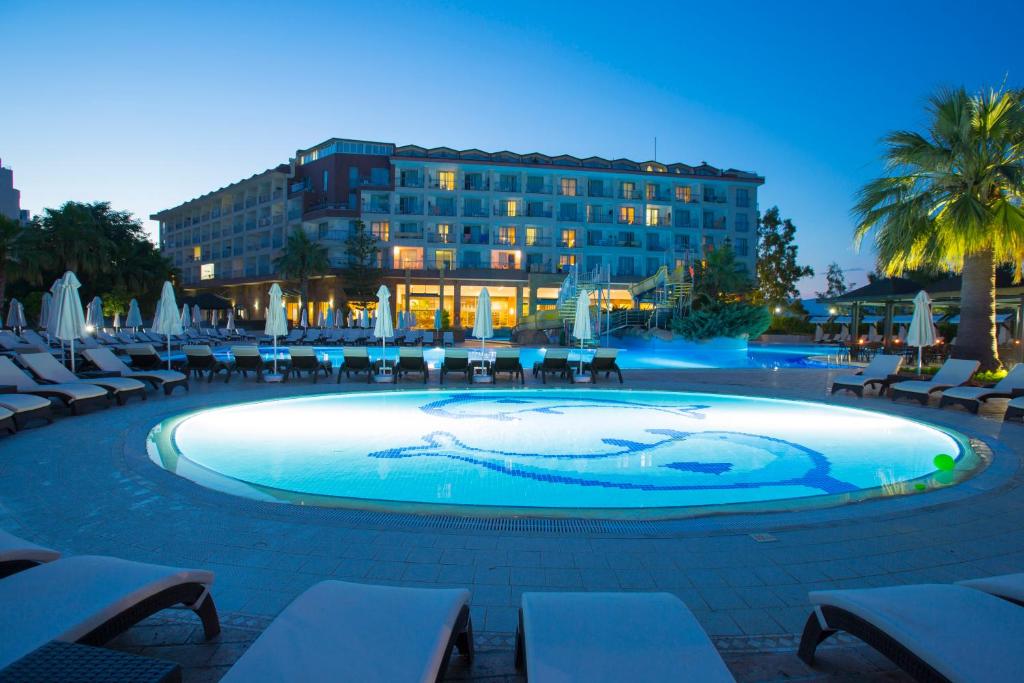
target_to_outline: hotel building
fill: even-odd
[[[439,296],[455,327],[472,327],[479,289],[487,286],[494,305],[495,326],[512,327],[521,316],[553,306],[565,272],[575,266],[584,271],[601,270],[610,281],[614,305],[634,306],[628,286],[665,266],[684,266],[729,239],[740,263],[753,274],[756,253],[757,189],[765,180],[755,173],[709,166],[590,158],[424,147],[333,138],[312,148],[298,151],[291,161],[150,216],[159,222],[159,247],[182,273],[181,285],[189,293],[208,291],[229,298],[242,319],[261,319],[268,285],[279,278],[272,265],[292,229],[303,229],[327,248],[333,272],[311,286],[310,314],[344,302],[345,240],[353,223],[361,219],[380,243],[380,258],[395,310],[412,311],[422,326],[432,326]],[[298,298],[286,288],[289,319],[298,320]]]

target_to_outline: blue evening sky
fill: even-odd
[[[426,145],[650,159],[656,135],[658,161],[700,163],[757,171],[767,178],[758,198],[762,211],[775,204],[797,223],[801,258],[819,272],[801,285],[806,295],[819,288],[827,264],[835,259],[859,285],[874,260],[869,252],[856,255],[851,246],[850,199],[860,183],[880,171],[877,141],[887,130],[920,126],[925,98],[938,85],[1020,85],[1024,62],[1011,30],[1020,21],[1019,4],[992,2],[979,11],[962,2],[641,2],[421,2],[125,3],[0,0],[0,64],[4,64],[4,103],[0,110],[0,159],[14,170],[24,207],[36,212],[68,200],[107,200],[148,220],[149,214],[285,161],[297,151],[334,136]]]

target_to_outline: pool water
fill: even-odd
[[[398,391],[319,395],[240,404],[202,410],[166,420],[150,432],[150,457],[164,468],[207,486],[257,499],[309,504],[401,509],[453,510],[467,514],[489,509],[521,514],[556,511],[589,514],[622,509],[650,511],[821,499],[848,500],[910,492],[936,484],[935,455],[948,453],[962,470],[974,465],[972,451],[963,437],[929,425],[889,415],[816,403],[710,394],[611,390],[517,390]]]
[[[638,348],[620,349],[617,361],[622,369],[672,369],[739,368],[847,367],[845,362],[849,358],[837,356],[839,349],[821,345],[766,345],[750,344],[748,348],[729,349],[713,348],[703,351],[686,348],[666,348],[650,349]],[[334,367],[340,366],[344,356],[344,346],[314,347],[320,357],[329,359]],[[523,366],[529,368],[543,357],[544,349],[533,347],[520,347],[520,355]],[[440,347],[425,347],[423,353],[428,364],[433,370],[440,367],[444,352]],[[588,361],[594,351],[570,350],[570,360],[579,360],[581,355]],[[371,359],[376,360],[382,356],[380,345],[369,345],[368,349]],[[394,345],[387,345],[383,352],[388,358],[397,358],[398,350]],[[230,358],[230,351],[225,347],[212,349],[219,358]],[[272,360],[274,355],[273,347],[260,347],[266,361]],[[277,349],[278,359],[289,359],[288,347],[282,346]],[[184,354],[178,352],[171,355],[173,360],[184,360]],[[478,349],[478,344],[468,343],[465,348]]]

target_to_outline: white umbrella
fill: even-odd
[[[20,329],[27,326],[23,307],[17,299],[12,298],[9,304],[7,323],[7,327]]]
[[[58,278],[53,284],[50,289],[52,299],[46,324],[47,334],[55,338],[58,313],[58,306],[57,304],[62,283],[62,278]]]
[[[201,324],[202,318],[201,314],[201,310],[198,304],[194,304],[192,308],[192,323],[194,327],[199,328]]]
[[[335,317],[333,309],[329,307],[324,317],[323,324],[324,328],[331,328],[335,326]]]
[[[67,271],[61,281],[56,306],[57,313],[56,317],[55,336],[62,341],[70,341],[70,368],[73,373],[75,364],[74,349],[74,340],[80,337],[83,333],[85,322],[82,306],[78,291],[81,285],[73,272]]]
[[[922,348],[928,346],[932,346],[935,342],[936,337],[931,312],[931,300],[923,289],[913,298],[914,309],[906,339],[908,345],[918,347],[918,374],[922,369]]]
[[[177,309],[177,305],[173,287],[170,282],[165,281],[157,306],[152,328],[154,333],[165,335],[167,340],[167,357],[168,369],[171,370],[171,336],[183,334],[183,325]]]
[[[121,316],[120,311],[116,311],[112,324],[115,330],[122,328]]]
[[[842,325],[841,330],[840,337],[840,341],[849,341],[851,337],[849,327],[846,325]]]
[[[364,308],[360,314],[360,328],[369,328],[370,326],[369,322],[370,318],[368,309]]]
[[[85,323],[87,329],[91,328],[94,332],[106,326],[102,306],[102,301],[99,296],[95,296],[89,303],[86,313],[86,319]]]
[[[315,327],[322,328],[324,327],[324,316],[322,310],[317,310],[315,321]]]
[[[824,333],[823,334],[823,329],[822,325],[818,324],[815,328],[814,341],[818,342],[822,341]]]
[[[46,292],[42,295],[40,312],[38,324],[38,328],[45,331],[48,325],[50,313],[51,311],[53,298],[51,293]]]
[[[908,332],[907,328],[904,324],[899,327],[897,338],[901,343],[905,342]]]
[[[191,312],[188,304],[183,304],[180,315],[180,322],[182,329],[187,328],[191,326]]]
[[[440,330],[442,326],[442,320],[443,316],[442,311],[439,307],[435,312],[434,317],[434,330]]]
[[[137,300],[133,298],[130,302],[127,316],[124,323],[125,327],[136,329],[143,326],[143,322],[140,309]]]
[[[234,309],[229,309],[227,314],[226,329],[229,331],[236,331],[235,320],[235,316]]]
[[[268,302],[265,328],[264,333],[273,338],[274,370],[274,374],[277,375],[277,337],[287,335],[288,331],[282,300],[282,292],[279,284],[274,283],[269,290],[269,302]]]
[[[1010,343],[1011,338],[1009,329],[1003,325],[998,326],[998,333],[997,340],[999,345],[1006,345]]]
[[[580,340],[581,357],[580,358],[580,373],[582,373],[583,361],[583,351],[584,341],[592,338],[592,329],[590,313],[590,303],[589,292],[585,290],[581,290],[578,296],[572,332],[573,336]]]
[[[374,327],[374,336],[381,340],[382,356],[382,365],[386,365],[384,354],[385,350],[385,342],[386,338],[394,336],[394,330],[391,318],[390,305],[390,294],[386,285],[381,285],[378,290],[377,295],[378,303],[376,320]]]
[[[489,293],[486,287],[481,289],[477,302],[477,307],[473,330],[473,336],[480,338],[481,342],[481,349],[484,350],[485,339],[493,336],[492,305]]]

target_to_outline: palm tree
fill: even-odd
[[[30,233],[18,222],[0,214],[0,307],[5,303],[6,287],[8,280],[18,277],[24,278],[34,284],[41,282]]]
[[[865,237],[873,232],[880,270],[891,277],[919,267],[938,266],[962,273],[960,325],[952,356],[980,361],[983,370],[1000,367],[995,334],[995,276],[997,264],[1014,264],[1019,282],[1024,251],[1024,212],[1019,204],[1024,193],[1024,104],[1021,92],[1000,90],[970,95],[962,89],[942,90],[930,98],[928,108],[930,120],[926,132],[895,131],[884,137],[887,175],[867,183],[858,193],[854,214],[857,219],[854,242],[858,249]]]
[[[328,272],[330,267],[327,249],[321,244],[311,239],[307,233],[301,228],[295,228],[286,241],[283,252],[274,262],[275,269],[284,277],[298,282],[300,289],[300,311],[305,310],[308,302],[308,288],[311,277],[322,275]]]

